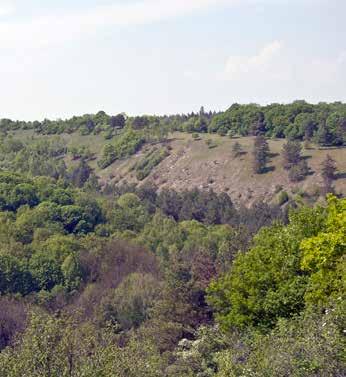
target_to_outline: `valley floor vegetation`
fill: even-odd
[[[282,189],[276,203],[255,202],[252,206],[236,205],[228,194],[188,187],[183,191],[160,189],[144,179],[171,153],[164,137],[176,128],[193,134],[193,139],[198,139],[198,132],[216,132],[234,137],[234,133],[254,135],[253,174],[266,174],[269,155],[267,137],[286,137],[282,153],[282,163],[290,180],[299,181],[309,174],[309,167],[301,154],[302,141],[342,148],[345,143],[345,105],[340,103],[312,105],[299,101],[289,105],[234,105],[223,114],[201,113],[171,117],[126,117],[122,114],[111,117],[102,112],[92,116],[75,117],[67,121],[21,122],[1,120],[0,159],[0,377],[7,377],[241,377],[291,376],[296,377],[340,377],[346,375],[345,353],[346,199],[333,188],[337,173],[336,162],[328,155],[321,167],[320,201],[304,201],[302,196],[293,198]],[[105,169],[115,161],[136,153],[148,145],[152,146],[132,168],[141,184],[102,183],[95,169]],[[95,138],[102,135],[107,141],[100,159],[95,161],[94,151],[82,145],[68,146],[59,133]],[[236,159],[243,154],[240,137],[231,152]],[[19,136],[29,129],[35,130],[35,138],[25,140]]]

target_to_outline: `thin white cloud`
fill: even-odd
[[[45,14],[40,14],[33,18],[22,21],[4,21],[0,19],[0,48],[35,48],[53,46],[93,34],[103,27],[114,25],[122,26],[147,24],[164,21],[173,18],[186,15],[216,7],[220,7],[266,5],[274,0],[138,0],[131,2],[122,1],[107,5],[100,5],[72,11],[70,6],[64,9],[52,11]],[[4,2],[0,1],[0,14],[13,13],[13,3]],[[275,0],[276,4],[288,2],[286,0]]]
[[[246,56],[230,56],[225,63],[223,72],[220,79],[232,83],[230,88],[237,88],[237,91],[233,94],[239,97],[250,98],[252,96],[258,100],[262,98],[273,98],[271,99],[286,97],[288,101],[296,98],[298,92],[301,98],[311,99],[315,101],[317,97],[327,100],[333,100],[338,96],[344,98],[341,88],[346,84],[346,50],[341,50],[336,56],[320,57],[310,57],[303,54],[299,54],[294,50],[289,48],[281,41],[274,41],[261,48],[257,54]]]
[[[346,65],[346,51],[341,51],[337,57],[323,58],[309,58],[302,56],[296,54],[287,48],[282,41],[273,41],[261,48],[259,52],[251,56],[230,56],[225,63],[224,73],[222,77],[227,80],[257,83],[257,82],[268,83],[271,81],[290,81],[295,80],[301,82],[315,81],[321,83],[329,82],[337,79],[338,76],[342,75]]]
[[[176,0],[172,1],[164,0],[138,0],[140,1],[123,4],[117,4],[105,6],[98,6],[73,13],[70,9],[59,13],[41,15],[25,22],[0,22],[0,48],[27,47],[45,47],[77,38],[84,35],[89,35],[98,29],[105,26],[114,25],[124,26],[129,25],[140,25],[163,21],[167,20],[171,18],[181,16],[218,6],[239,4],[242,0]]]
[[[226,63],[225,68],[225,74],[228,79],[235,79],[243,75],[264,73],[266,71],[271,71],[271,75],[273,73],[272,68],[272,63],[274,58],[279,54],[283,47],[283,43],[280,41],[273,41],[267,45],[262,48],[259,53],[252,56],[233,56],[229,57]]]

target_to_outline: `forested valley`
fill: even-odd
[[[0,119],[0,377],[156,377],[309,376],[324,377],[345,376],[345,303],[346,193],[344,164],[346,160],[346,104],[340,102],[312,104],[297,101],[287,105],[275,104],[265,106],[233,104],[226,112],[208,112],[202,107],[198,113],[164,116],[128,116],[122,113],[112,116],[102,111],[65,120],[21,121]],[[227,157],[235,167],[247,156],[251,173],[255,180],[265,179],[274,168],[270,165],[275,156],[288,187],[277,184],[271,199],[263,200],[259,196],[250,202],[241,197],[233,197],[222,184],[214,191],[210,177],[208,187],[195,187],[186,183],[184,189],[156,185],[155,175],[160,175],[159,167],[173,153],[170,139],[183,134],[191,145],[200,144],[217,155],[220,142],[231,142]],[[133,179],[129,182],[108,170],[120,161],[130,161],[126,171]],[[303,154],[312,152],[323,162],[312,173],[310,157]],[[320,183],[308,190],[303,184],[314,173]],[[270,142],[280,143],[281,150],[276,157],[270,148]],[[250,145],[245,152],[245,141]]]

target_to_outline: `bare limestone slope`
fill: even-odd
[[[252,153],[253,137],[247,137],[232,139],[215,135],[201,135],[199,140],[194,140],[189,134],[177,133],[170,137],[167,143],[170,150],[170,155],[156,167],[144,181],[138,182],[132,169],[135,162],[143,158],[145,152],[149,147],[129,159],[116,162],[106,169],[97,172],[102,183],[111,182],[117,183],[134,182],[141,184],[145,182],[153,182],[160,188],[173,188],[177,190],[191,189],[195,187],[206,190],[211,189],[218,192],[227,191],[235,202],[243,202],[250,204],[259,198],[268,201],[273,200],[282,189],[295,195],[298,191],[311,193],[315,193],[321,185],[320,165],[328,153],[336,162],[340,173],[335,185],[337,191],[346,194],[346,148],[325,149],[315,147],[303,151],[303,155],[307,160],[311,173],[304,181],[297,183],[291,183],[288,178],[288,173],[282,166],[280,153],[285,140],[269,140],[270,151],[272,155],[268,168],[268,172],[264,174],[254,174],[252,170]],[[232,156],[232,145],[238,141],[242,146],[244,152],[238,159]],[[215,147],[209,148],[206,143],[206,139],[212,139]]]

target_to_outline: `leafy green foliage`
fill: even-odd
[[[309,168],[307,163],[306,160],[300,160],[297,164],[293,165],[289,170],[289,172],[288,176],[290,181],[293,182],[298,182],[304,180],[305,178],[309,173]]]
[[[157,149],[155,148],[145,155],[143,159],[135,165],[136,176],[138,180],[142,180],[148,176],[152,170],[164,160],[169,154],[166,148],[159,148]]]
[[[128,230],[129,231],[139,232],[145,225],[149,218],[149,215],[146,209],[141,202],[138,196],[132,193],[126,193],[119,197],[115,206],[113,210],[109,214],[109,221],[113,228],[117,230],[124,231]]]
[[[64,178],[66,175],[66,166],[64,162],[61,158],[67,151],[66,144],[63,139],[57,136],[47,139],[42,138],[30,140],[24,143],[11,137],[5,137],[4,139],[0,139],[0,167],[5,170],[9,170],[23,174],[33,176],[38,176],[43,175],[55,178]]]
[[[318,234],[312,237],[304,239],[301,244],[301,249],[303,253],[301,263],[302,269],[310,274],[310,278],[305,297],[306,301],[318,305],[325,305],[330,298],[340,299],[346,292],[345,280],[346,264],[345,256],[346,246],[346,199],[339,200],[330,195],[328,199],[328,211],[326,220],[324,226]]]
[[[33,377],[50,376],[60,376],[64,377],[81,375],[86,376],[106,376],[115,375],[121,377],[158,377],[162,375],[162,364],[155,346],[133,339],[124,347],[120,347],[114,343],[112,334],[108,331],[99,332],[94,326],[88,325],[76,328],[77,322],[64,318],[57,318],[46,314],[36,313],[31,316],[29,325],[15,353],[10,347],[0,354],[0,368],[3,377],[19,377],[26,375]]]
[[[265,326],[272,326],[279,317],[289,317],[301,311],[304,307],[304,297],[309,277],[301,271],[300,264],[301,259],[300,242],[305,238],[315,234],[321,227],[323,217],[320,209],[312,210],[304,209],[291,215],[290,224],[286,227],[279,225],[261,230],[254,240],[254,247],[249,251],[238,255],[229,274],[212,283],[209,289],[209,301],[215,308],[217,312],[217,318],[225,329],[234,326],[258,325]]]
[[[167,135],[167,131],[200,132],[218,133],[220,135],[255,135],[264,133],[269,137],[285,137],[292,140],[312,140],[323,145],[345,145],[346,115],[346,105],[342,102],[311,104],[304,101],[295,101],[289,104],[272,104],[265,106],[254,104],[243,105],[233,104],[228,110],[220,113],[201,111],[197,114],[193,113],[180,115],[146,116],[127,117],[123,114],[111,116],[102,111],[95,114],[88,114],[81,116],[77,116],[64,120],[49,120],[29,122],[0,119],[0,127],[3,132],[18,130],[33,130],[38,134],[51,135],[68,134],[78,131],[83,135],[98,134],[103,134],[106,139],[112,139],[127,126],[131,126],[135,130],[148,131],[156,140],[161,140]],[[20,143],[12,143],[13,150],[22,148]]]
[[[288,105],[278,104],[272,104],[265,106],[260,106],[255,104],[245,105],[233,104],[227,111],[213,116],[209,126],[209,132],[216,132],[224,134],[230,131],[244,135],[254,134],[253,130],[254,126],[261,125],[261,133],[265,132],[265,136],[276,137],[285,137],[292,140],[313,139],[318,143],[324,145],[342,145],[344,141],[345,120],[346,114],[345,104],[337,103],[312,105],[304,101],[296,101]]]
[[[139,327],[141,323],[148,319],[150,310],[159,295],[160,285],[157,279],[151,274],[146,274],[134,273],[127,276],[116,289],[112,291],[102,300],[100,310],[100,319],[102,323],[114,326],[118,326],[122,329],[129,329]]]
[[[103,150],[102,156],[98,163],[101,168],[105,168],[111,164],[116,160],[122,158],[127,157],[137,152],[140,148],[144,142],[144,139],[139,132],[129,129],[116,138],[115,144],[106,144]]]
[[[285,191],[281,191],[278,197],[278,203],[280,206],[288,202],[289,198],[289,196],[287,192]]]
[[[25,262],[14,256],[7,254],[0,254],[0,294],[16,293],[25,294],[29,292],[32,284],[32,278],[28,272]]]
[[[291,320],[281,319],[273,330],[267,334],[254,333],[250,335],[233,338],[227,348],[215,354],[218,371],[214,376],[219,377],[239,376],[246,375],[258,377],[285,376],[303,377],[318,376],[343,376],[345,371],[343,339],[342,330],[345,323],[342,319],[345,305],[333,306],[323,315],[318,312],[309,311]]]
[[[85,234],[91,232],[97,224],[102,221],[101,211],[97,201],[70,189],[63,189],[48,179],[42,177],[34,180],[28,180],[18,175],[1,172],[0,177],[3,210],[11,210],[13,215],[3,212],[3,221],[0,227],[3,233],[4,241],[0,249],[0,273],[1,277],[0,294],[17,293],[25,295],[31,292],[43,290],[49,291],[58,285],[65,286],[67,290],[73,289],[79,285],[82,275],[76,254],[80,248],[78,241],[70,238],[65,234]],[[28,252],[23,253],[26,247]]]
[[[246,253],[238,255],[230,272],[211,284],[209,291],[209,302],[216,308],[217,318],[224,328],[241,327],[249,325],[260,326],[273,326],[279,318],[287,318],[301,311],[311,303],[325,305],[331,297],[340,295],[345,289],[342,278],[345,268],[344,256],[345,250],[345,200],[339,200],[334,197],[330,197],[326,215],[324,211],[318,208],[314,210],[305,208],[291,214],[289,225],[285,227],[280,225],[261,230],[254,240],[254,247]]]

